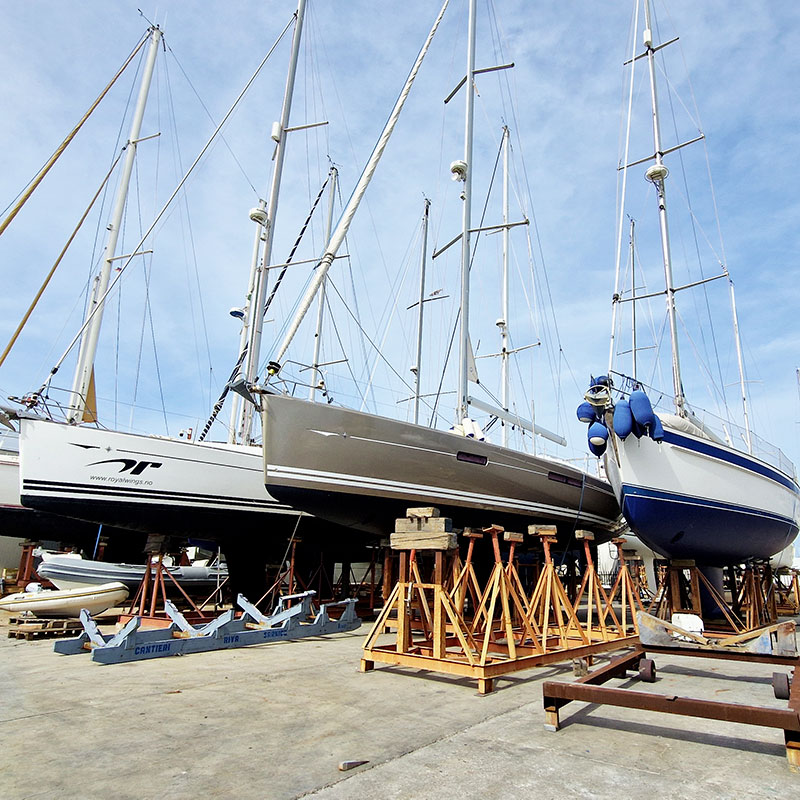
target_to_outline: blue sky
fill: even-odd
[[[536,291],[512,293],[523,320],[513,330],[517,347],[542,340],[519,369],[529,416],[533,391],[539,422],[570,437],[569,457],[585,453],[584,434],[573,413],[589,375],[606,369],[616,240],[616,201],[621,109],[632,3],[564,3],[527,1],[496,3],[492,29],[482,1],[477,66],[515,61],[514,71],[480,79],[476,134],[477,154],[489,166],[476,175],[476,214],[505,121],[513,129],[515,166],[524,168],[515,186],[535,223]],[[685,158],[696,173],[711,169],[728,267],[735,280],[756,431],[800,462],[800,403],[794,369],[800,365],[798,238],[800,223],[794,164],[800,117],[800,8],[786,4],[714,2],[657,4],[660,38],[682,37],[669,50],[669,74],[689,110],[696,103],[707,142]],[[161,132],[161,138],[141,145],[136,200],[126,219],[126,243],[130,248],[214,128],[197,98],[219,120],[294,12],[295,1],[143,4],[89,0],[80,4],[5,2],[0,67],[2,207],[9,205],[102,88],[147,27],[136,6],[164,27],[169,52],[161,63],[142,135]],[[290,40],[286,37],[188,187],[185,199],[157,229],[148,263],[150,310],[142,306],[146,271],[133,263],[108,311],[97,371],[105,425],[165,433],[157,376],[161,379],[170,432],[200,425],[235,360],[239,328],[227,310],[242,303],[254,235],[247,212],[267,190],[271,167],[270,125],[279,115]],[[458,187],[448,179],[448,164],[462,156],[463,91],[446,109],[442,101],[464,73],[464,1],[454,0],[348,240],[349,261],[336,262],[334,280],[342,294],[355,291],[364,327],[397,360],[397,370],[409,382],[414,313],[404,311],[416,294],[417,229],[424,195],[433,200],[432,249],[457,235]],[[328,120],[329,126],[292,138],[276,233],[275,260],[284,259],[331,160],[340,168],[342,196],[348,197],[440,4],[436,2],[379,3],[310,1],[292,125]],[[111,162],[133,79],[123,77],[0,241],[0,336],[3,346]],[[105,221],[93,217],[78,238],[24,335],[0,372],[2,396],[37,389],[80,323],[83,290]],[[496,352],[496,273],[476,273],[472,320],[478,355]],[[327,334],[329,360],[340,357],[338,341],[347,342],[351,369],[387,387],[397,377],[374,363],[346,317]],[[266,327],[265,359],[276,343],[308,271],[295,267]],[[453,317],[431,303],[428,323],[433,342],[427,364],[445,349]],[[428,289],[458,292],[455,255],[432,267]],[[338,402],[353,402],[345,367],[331,367],[329,380]],[[559,340],[531,315],[551,300],[558,321]],[[296,258],[318,256],[322,233],[320,221]],[[692,125],[676,103],[676,133],[689,139]],[[527,271],[525,238],[515,244],[515,270]],[[289,357],[307,361],[308,331]],[[726,383],[732,353],[719,328]],[[671,161],[676,190],[670,208],[677,207],[683,179]],[[73,361],[67,360],[56,385],[69,386]],[[713,235],[714,225],[699,208],[710,199],[701,193],[696,212]],[[480,253],[495,254],[498,237],[484,237]],[[628,179],[639,190],[644,184],[641,166]],[[638,201],[643,219],[653,208],[645,197]],[[382,399],[377,410],[409,408]],[[659,273],[655,261],[646,274],[654,287]],[[696,338],[684,346],[684,359],[689,363]],[[683,306],[688,328],[694,301]],[[389,294],[397,297],[399,310],[392,314]],[[647,155],[644,140],[631,155]],[[486,220],[499,222],[496,204]],[[491,358],[478,366],[491,373]],[[701,392],[687,385],[690,400]]]

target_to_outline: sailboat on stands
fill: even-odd
[[[37,540],[61,541],[84,546],[88,549],[97,545],[99,535],[98,522],[90,517],[78,519],[48,513],[49,509],[28,506],[21,498],[20,439],[15,423],[19,416],[15,409],[0,409],[0,469],[0,535]],[[116,207],[109,229],[106,267],[110,270],[130,182],[146,101],[149,91],[158,48],[162,41],[162,31],[155,25],[148,30],[116,75],[23,193],[22,198],[3,222],[3,231],[41,182],[96,107],[140,50],[148,43],[139,87],[138,102],[133,116],[128,143],[114,163],[115,167],[122,157],[122,168],[116,196]],[[65,247],[42,288],[0,358],[0,365],[5,361],[43,291],[67,251]],[[94,387],[91,357],[83,357],[85,395],[93,395]],[[114,548],[120,553],[139,552],[142,543],[137,540],[133,548],[117,541]],[[102,532],[107,537],[115,537],[122,532],[109,525]],[[73,410],[90,420],[92,413],[85,402],[81,409]],[[97,297],[101,278],[97,278],[94,289]],[[103,187],[114,171],[113,167],[104,180]]]
[[[290,343],[325,276],[360,197],[357,189],[321,260],[315,277],[269,369],[270,379],[261,392],[265,479],[269,493],[287,504],[338,523],[385,535],[410,506],[435,506],[458,527],[497,523],[518,531],[535,522],[555,523],[565,543],[577,526],[598,531],[598,539],[610,536],[618,521],[619,509],[609,484],[565,461],[490,443],[471,415],[476,411],[487,411],[495,420],[563,441],[506,408],[495,407],[472,396],[469,386],[472,353],[470,343],[470,270],[476,226],[472,215],[473,127],[476,73],[475,61],[476,39],[476,2],[470,4],[466,78],[459,83],[466,93],[465,155],[450,166],[462,200],[461,256],[458,399],[455,425],[447,431],[278,393],[282,379],[283,360]],[[513,224],[506,222],[493,228],[505,232]]]
[[[365,536],[308,515],[269,495],[264,485],[261,446],[254,441],[252,426],[254,405],[233,403],[230,440],[222,442],[130,434],[85,424],[84,409],[90,383],[83,380],[91,371],[79,364],[78,373],[82,381],[73,391],[67,424],[20,411],[22,501],[28,507],[142,531],[218,541],[224,551],[232,580],[240,591],[257,596],[263,591],[265,562],[284,556],[289,536],[298,533],[305,548],[324,549],[327,556],[350,559],[352,550],[363,554]],[[306,0],[298,0],[291,56],[280,122],[274,124],[272,134],[276,147],[269,198],[249,213],[257,226],[247,304],[236,312],[244,321],[240,358],[213,415],[218,412],[225,395],[250,397],[246,385],[257,377],[273,237]],[[97,326],[110,285],[96,293],[96,304],[83,337]],[[40,390],[31,405],[42,406],[46,403]],[[154,223],[137,247],[145,241]],[[106,265],[114,254],[107,253]]]
[[[303,515],[268,496],[263,484],[260,447],[250,442],[247,415],[231,427],[242,435],[225,442],[196,441],[185,438],[138,435],[99,427],[90,401],[94,390],[93,360],[115,255],[116,235],[124,206],[124,193],[120,190],[104,258],[81,339],[81,347],[65,423],[20,411],[21,500],[29,508],[139,531],[218,541],[225,547],[232,572],[241,586],[262,571],[266,549],[283,552],[287,537],[296,530]],[[273,130],[276,152],[269,201],[263,201],[249,215],[257,225],[248,302],[242,312],[246,330],[260,333],[266,290],[266,276],[270,260],[293,89],[306,1],[298,3],[290,64],[281,118]],[[251,334],[248,351],[239,360],[245,370],[254,370],[258,362],[259,339]],[[141,125],[147,88],[143,81],[136,118]],[[132,163],[139,126],[131,130],[128,158]],[[47,408],[47,402],[40,390],[29,405]],[[269,534],[254,536],[252,531],[268,529]],[[144,244],[147,233],[134,251]]]
[[[655,53],[666,45],[655,45],[649,0],[644,1],[643,53],[631,55],[631,98],[634,94],[633,65],[644,59],[649,79],[652,120],[653,155],[630,164],[625,153],[622,182],[630,166],[651,162],[644,175],[654,191],[658,226],[653,238],[659,242],[654,259],[663,264],[663,288],[653,292],[641,290],[641,267],[639,221],[630,221],[629,289],[622,287],[619,266],[614,294],[611,357],[609,375],[594,380],[577,415],[588,424],[589,446],[596,455],[605,454],[606,470],[627,522],[644,544],[670,559],[690,559],[712,568],[741,563],[753,558],[766,559],[787,547],[797,535],[800,518],[800,489],[794,467],[778,448],[763,443],[750,431],[732,281],[723,263],[720,274],[678,285],[675,276],[667,214],[666,184],[669,173],[664,157],[700,139],[702,135],[673,147],[662,142],[656,79]],[[730,421],[723,422],[719,436],[690,404],[684,389],[676,300],[678,292],[697,289],[718,280],[728,283],[745,426],[738,433]],[[670,409],[664,410],[650,399],[664,397],[654,390],[646,391],[642,353],[647,348],[637,336],[637,324],[645,315],[635,311],[650,298],[666,297],[672,383]],[[615,364],[623,303],[631,309],[631,374],[622,373]],[[622,241],[623,216],[621,212],[619,237]]]

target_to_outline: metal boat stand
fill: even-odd
[[[279,640],[292,640],[355,630],[362,623],[355,613],[355,598],[322,605],[314,616],[312,602],[315,592],[309,591],[297,595],[282,597],[271,615],[264,615],[242,595],[238,596],[237,603],[245,612],[238,618],[232,608],[201,627],[193,627],[168,599],[164,607],[172,622],[167,629],[141,629],[139,617],[134,617],[114,636],[104,636],[86,611],[80,612],[84,631],[79,638],[57,642],[54,648],[55,652],[66,655],[91,652],[93,661],[106,664],[133,661],[214,650],[235,648]],[[338,619],[330,616],[328,609],[333,607],[344,608]]]
[[[746,652],[717,645],[686,647],[677,642],[671,645],[639,644],[630,652],[615,657],[607,665],[597,669],[573,683],[546,681],[543,685],[543,702],[546,730],[557,731],[560,727],[559,710],[574,700],[597,704],[602,704],[783,729],[789,768],[794,772],[800,772],[800,660],[796,654]],[[655,661],[651,657],[658,654],[707,658],[768,664],[793,668],[792,676],[782,672],[773,673],[773,688],[776,698],[788,700],[787,709],[731,703],[607,687],[602,685],[614,678],[625,678],[628,671],[638,671],[640,679],[653,683],[656,679]],[[739,634],[729,639],[742,639]]]
[[[638,633],[637,612],[645,612],[641,599],[638,576],[635,580],[630,571],[624,552],[624,545],[627,540],[622,537],[616,537],[610,541],[617,547],[619,570],[615,581],[609,592],[609,610],[614,602],[620,602],[620,625],[621,631],[626,632]]]
[[[775,571],[773,576],[774,584],[774,589],[778,614],[785,616],[795,616],[800,615],[800,570],[793,568],[785,568]]]
[[[188,613],[193,622],[202,622],[210,620],[211,616],[203,611],[188,595],[163,562],[167,537],[160,535],[149,535],[146,546],[147,559],[143,578],[129,607],[127,613],[120,615],[119,621],[124,625],[134,618],[138,618],[140,627],[163,627],[168,624],[164,615],[156,611],[158,601],[161,597],[165,610],[168,602],[167,595],[167,580],[171,581],[186,602],[189,609]],[[209,599],[214,598],[213,593]]]
[[[493,525],[482,530],[491,537],[495,561],[493,571],[479,598],[471,621],[465,620],[460,592],[463,583],[450,577],[464,574],[457,560],[456,537],[449,529],[450,520],[439,518],[436,509],[408,509],[408,518],[398,520],[390,545],[400,552],[399,579],[365,642],[360,667],[362,672],[372,671],[376,662],[433,671],[477,680],[479,695],[493,691],[495,677],[540,665],[578,659],[631,645],[633,637],[591,643],[577,618],[551,562],[543,571],[530,602],[522,591],[514,562],[514,545],[522,538],[520,533],[503,535],[511,544],[508,563],[503,563],[498,539],[504,528]],[[432,579],[422,581],[416,559],[416,550],[432,551],[435,559]],[[553,527],[530,526],[529,532],[541,534],[547,558]],[[389,625],[396,628],[392,642],[378,642]]]
[[[583,613],[583,627],[591,641],[607,641],[624,637],[637,632],[635,628],[635,605],[641,606],[636,588],[627,572],[626,562],[622,559],[620,570],[611,595],[606,592],[598,576],[592,556],[590,544],[594,539],[594,533],[578,529],[575,533],[576,540],[583,541],[586,566],[573,606],[575,614]],[[619,617],[612,604],[618,589],[620,594],[620,612]],[[620,551],[625,540],[616,539]],[[627,577],[622,577],[624,569]],[[628,623],[631,617],[634,624]]]

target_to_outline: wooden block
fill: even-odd
[[[400,532],[391,534],[391,548],[397,550],[432,550],[443,551],[452,550],[457,547],[457,538],[454,532],[434,532],[416,531]]]
[[[530,535],[545,536],[557,536],[557,527],[553,525],[528,525],[528,532]]]
[[[592,541],[596,538],[593,532],[585,530],[576,530],[575,534],[575,538],[579,540],[583,540]]]
[[[440,513],[439,509],[432,507],[416,507],[414,508],[408,508],[406,513],[408,518],[418,518],[422,517],[427,518],[439,517]]]
[[[483,532],[478,529],[470,527],[465,527],[463,531],[464,538],[470,538],[479,539],[483,537]]]
[[[451,518],[436,517],[434,518],[402,518],[396,519],[395,526],[395,533],[401,533],[416,532],[439,533],[452,531],[452,522]]]
[[[614,537],[616,538],[612,538],[611,543],[616,545],[623,544],[627,541],[624,537]]]
[[[524,540],[524,534],[520,533],[506,531],[504,534],[504,540],[508,542],[522,543]]]

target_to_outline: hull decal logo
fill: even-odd
[[[131,475],[140,475],[147,467],[156,468],[160,468],[163,462],[138,461],[135,459],[110,459],[105,461],[94,462],[88,465],[89,466],[104,464],[118,463],[123,465],[118,472],[122,473],[127,472]]]

